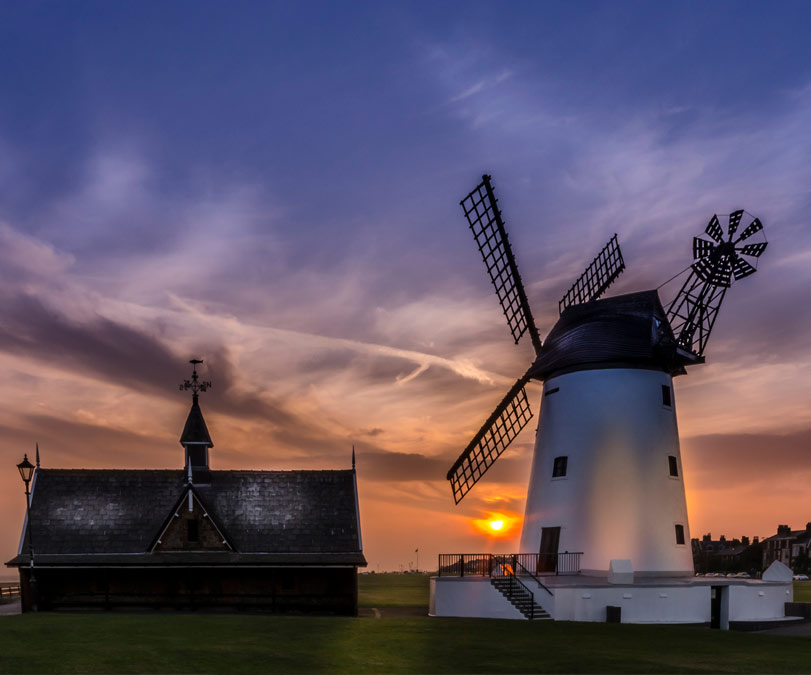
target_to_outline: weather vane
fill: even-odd
[[[196,370],[196,366],[203,363],[203,360],[199,359],[192,359],[189,361],[193,366],[192,380],[186,380],[181,384],[179,386],[179,390],[183,391],[192,390],[194,398],[196,399],[200,391],[205,392],[212,386],[210,381],[200,381]]]

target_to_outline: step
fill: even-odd
[[[500,579],[491,579],[491,583],[525,618],[529,619],[531,614],[534,620],[553,620],[548,612],[534,602],[534,596],[524,588],[513,586],[512,598],[509,594],[510,579],[498,578]]]

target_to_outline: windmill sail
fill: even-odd
[[[460,202],[497,294],[516,344],[525,332],[529,332],[536,354],[541,350],[541,341],[531,311],[493,190],[490,175],[484,175],[481,183]]]
[[[515,383],[447,473],[446,477],[451,483],[455,503],[459,503],[462,499],[486,472],[520,432],[533,416],[525,388],[527,380],[526,375]]]
[[[560,314],[569,306],[595,300],[601,296],[625,268],[624,260],[617,239],[617,233],[613,236],[558,303]]]
[[[728,220],[728,238],[724,240],[724,232],[717,215],[713,216],[704,232],[713,240],[711,241],[694,236],[693,253],[694,259],[689,276],[668,309],[668,319],[679,346],[702,357],[726,291],[734,281],[752,275],[756,270],[757,259],[765,250],[768,242],[764,241],[744,245],[741,243],[764,228],[757,217],[743,230],[737,239],[733,239],[745,212],[738,210],[730,214]],[[755,264],[750,263],[744,256],[751,258]]]

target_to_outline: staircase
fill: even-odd
[[[551,620],[552,618],[548,612],[535,602],[532,592],[528,589],[514,577],[512,586],[510,576],[491,578],[491,583],[526,619]]]

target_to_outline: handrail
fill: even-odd
[[[550,589],[545,585],[531,572],[518,560],[516,558],[515,564],[517,569],[519,568],[524,570],[528,576],[529,576],[542,588],[550,595],[554,595]]]
[[[491,557],[496,561],[496,565],[491,568],[491,577],[502,578],[509,578],[508,597],[512,601],[514,583],[518,584],[532,600],[529,610],[530,616],[530,620],[534,618],[535,597],[533,591],[522,582],[515,573],[515,556],[501,556],[497,555]],[[513,565],[508,564],[511,561]]]
[[[493,556],[498,558],[511,557],[520,565],[519,575],[532,576],[539,584],[543,585],[537,578],[545,573],[557,575],[580,574],[580,560],[582,552],[566,552],[559,553],[523,553],[499,555],[486,553],[472,554],[439,554],[438,559],[438,576],[492,576]]]
[[[529,595],[532,600],[530,604],[529,611],[530,615],[529,618],[531,621],[534,617],[535,599],[534,594],[513,572],[510,575],[511,584],[510,589],[510,598],[512,598],[512,582],[513,580],[519,584]]]

